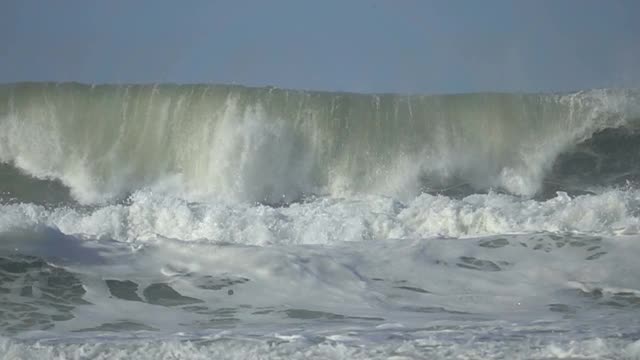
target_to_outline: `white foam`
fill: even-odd
[[[141,191],[134,194],[126,205],[109,205],[90,210],[81,210],[64,207],[53,209],[31,204],[0,204],[0,230],[46,226],[56,227],[67,234],[110,237],[121,241],[134,242],[161,237],[187,241],[205,239],[210,241],[244,244],[334,244],[346,242],[394,238],[420,238],[436,236],[460,237],[511,233],[570,232],[600,234],[635,234],[640,227],[637,209],[640,204],[640,192],[633,190],[609,190],[595,195],[583,195],[572,198],[563,192],[546,201],[527,200],[514,196],[496,193],[473,195],[458,200],[446,197],[424,194],[405,204],[387,197],[373,196],[338,199],[324,198],[280,208],[242,203],[215,201],[207,203],[192,203],[176,197],[152,191]]]
[[[126,310],[126,319],[168,332],[190,332],[202,317],[176,308],[172,310],[139,302],[123,302],[110,296],[104,285],[104,279],[134,280],[140,285],[140,291],[153,282],[168,283],[183,295],[203,300],[204,304],[218,308],[234,308],[242,324],[254,329],[256,322],[276,331],[290,328],[284,309],[303,309],[347,316],[372,318],[367,325],[384,330],[392,324],[409,329],[419,327],[427,321],[441,320],[448,324],[480,318],[519,322],[550,321],[542,329],[572,330],[575,324],[563,320],[564,312],[578,309],[585,314],[585,326],[635,326],[622,309],[619,315],[608,313],[608,308],[582,304],[594,294],[603,294],[604,300],[623,294],[637,297],[640,287],[637,276],[640,266],[635,256],[640,246],[637,236],[613,237],[544,234],[502,235],[482,238],[450,239],[443,238],[379,239],[362,239],[362,224],[348,225],[350,229],[324,229],[324,234],[277,239],[264,223],[256,225],[245,224],[234,233],[227,229],[220,232],[237,244],[213,244],[208,240],[169,240],[154,234],[141,234],[149,237],[125,239],[136,245],[146,244],[135,252],[118,250],[128,244],[106,240],[78,239],[54,232],[18,237],[10,246],[25,253],[64,259],[82,279],[89,293],[84,297],[94,305],[75,308],[76,319],[57,324],[55,331],[60,334],[83,328],[92,328],[121,319]],[[206,276],[241,277],[250,281],[233,286],[235,293],[231,297],[224,291],[211,291],[197,287],[199,279]],[[66,225],[93,227],[92,221],[69,217]],[[252,312],[265,307],[273,311],[272,315],[255,317]],[[307,232],[337,224],[324,220]],[[549,311],[550,304],[562,304],[569,310]],[[589,319],[607,313],[607,320],[594,324]],[[270,209],[268,219],[277,219],[276,209]],[[37,243],[30,249],[28,239],[38,237]],[[308,215],[309,219],[323,217],[323,212]],[[263,211],[254,208],[251,219]],[[11,239],[12,235],[4,235],[2,244]],[[247,246],[247,244],[270,244],[270,246]],[[231,229],[242,222],[227,224]],[[181,226],[173,222],[169,227]]]
[[[504,359],[637,359],[637,354],[633,350],[624,352],[625,341],[599,339],[576,341],[567,341],[554,345],[541,346],[534,341],[527,341],[520,343],[471,341],[464,343],[426,339],[406,341],[396,341],[379,344],[351,344],[333,340],[328,340],[318,343],[310,343],[304,340],[282,342],[274,344],[265,340],[259,341],[247,339],[225,339],[203,344],[191,342],[166,341],[140,342],[102,342],[82,344],[25,344],[2,338],[0,342],[0,350],[7,359],[57,359],[84,358],[115,359],[160,359],[164,358],[197,359],[317,359],[404,359]]]
[[[636,360],[640,359],[640,340],[637,341],[632,343],[627,346],[625,350],[630,360]]]
[[[48,344],[29,347],[11,340],[1,344],[6,352],[21,357],[71,356],[80,353],[110,356],[147,354],[161,357],[172,351],[185,356],[233,356],[296,357],[376,357],[472,356],[504,358],[520,352],[535,358],[572,356],[584,358],[622,354],[624,347],[610,346],[608,342],[585,342],[580,329],[588,328],[594,337],[629,332],[638,326],[632,305],[610,306],[606,303],[623,293],[637,301],[640,265],[635,256],[640,249],[639,236],[606,236],[542,233],[453,239],[438,237],[422,239],[398,215],[410,208],[388,198],[370,198],[365,201],[328,199],[278,209],[261,206],[211,207],[157,195],[137,194],[130,205],[109,206],[85,215],[74,209],[49,210],[31,205],[5,205],[2,214],[28,228],[54,222],[62,231],[28,232],[11,244],[24,253],[64,259],[65,268],[82,278],[87,304],[73,307],[73,319],[56,323],[53,329],[19,334],[21,339],[52,340]],[[167,284],[182,295],[203,301],[196,304],[207,309],[201,314],[180,306],[161,306],[149,302],[143,290],[153,283]],[[143,301],[127,301],[112,295],[104,279],[133,280]],[[124,320],[151,327],[157,331],[102,332],[99,326]],[[209,278],[248,279],[220,290],[205,289],[197,285]],[[128,244],[93,237],[112,234],[120,236],[119,240],[145,246],[129,252]],[[412,238],[374,238],[392,231],[406,231]],[[227,341],[197,343],[216,336],[223,327]],[[164,239],[173,232],[187,234],[193,238]],[[500,203],[510,196],[493,194],[486,197]],[[287,340],[290,345],[275,345],[270,334],[279,334],[276,344]],[[69,231],[84,234],[78,238],[63,235]],[[32,250],[22,244],[38,238]],[[195,343],[177,342],[175,338],[196,339]],[[560,197],[551,204],[576,201]],[[198,241],[199,235],[217,234],[208,239]],[[134,335],[145,342],[127,342]],[[229,328],[219,319],[233,321]],[[3,233],[3,241],[13,237]],[[98,329],[79,333],[79,329]]]

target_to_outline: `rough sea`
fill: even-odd
[[[550,94],[496,93],[425,95],[334,93],[218,85],[89,85],[70,83],[21,83],[0,85],[0,358],[14,359],[635,359],[640,355],[640,90],[602,89]]]

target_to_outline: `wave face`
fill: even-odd
[[[188,199],[198,200],[214,198],[272,204],[290,203],[311,195],[383,194],[406,199],[423,192],[461,191],[465,194],[492,188],[527,197],[544,193],[546,182],[564,190],[582,179],[592,164],[598,164],[598,179],[606,181],[626,175],[619,169],[602,154],[635,135],[640,119],[640,92],[629,90],[597,90],[567,94],[481,94],[424,96],[348,94],[218,85],[109,85],[93,86],[69,83],[20,83],[0,86],[0,160],[35,178],[54,180],[68,187],[73,198],[84,205],[122,199],[139,189],[148,188],[174,192]],[[16,178],[14,188],[29,185],[19,176],[4,176]],[[625,151],[618,151],[613,163],[626,161]],[[30,189],[13,190],[27,195]],[[5,167],[4,174],[13,171]]]

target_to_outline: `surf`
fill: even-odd
[[[597,143],[591,138],[615,135],[607,141],[613,147],[619,138],[635,136],[640,119],[639,91],[606,89],[557,94],[488,93],[448,95],[355,94],[219,85],[91,85],[72,83],[19,83],[0,85],[0,161],[24,176],[63,184],[74,201],[86,205],[117,202],[142,189],[155,189],[195,201],[217,199],[268,204],[289,204],[311,196],[349,196],[360,194],[386,195],[408,200],[424,192],[433,193],[462,188],[462,195],[492,189],[530,198],[545,192],[547,183],[562,184],[554,190],[570,190],[578,170],[565,172],[582,159],[563,156]]]
[[[637,317],[632,316],[640,300],[637,253],[640,248],[639,126],[638,91],[609,89],[547,94],[501,93],[430,95],[338,93],[222,85],[91,85],[72,83],[15,83],[0,86],[0,350],[16,357],[86,356],[88,352],[108,356],[162,357],[168,355],[217,357],[286,356],[386,358],[399,355],[420,358],[481,357],[489,353],[535,357],[620,357],[637,355]]]

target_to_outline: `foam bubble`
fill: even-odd
[[[83,344],[25,344],[6,339],[0,340],[0,348],[7,358],[34,359],[61,359],[86,357],[116,359],[156,359],[170,357],[197,359],[365,359],[392,359],[397,360],[427,358],[436,360],[456,358],[473,359],[496,359],[500,358],[519,359],[565,359],[636,359],[635,354],[619,351],[624,345],[623,341],[597,339],[571,342],[567,341],[557,345],[549,345],[541,347],[534,341],[519,343],[482,342],[474,341],[459,343],[427,339],[404,341],[395,341],[391,343],[365,345],[329,340],[318,343],[310,342],[306,339],[274,342],[243,339],[222,339],[202,343],[196,342],[161,341],[149,342],[103,342]]]
[[[142,241],[160,237],[189,241],[203,239],[215,242],[264,245],[269,244],[335,244],[346,242],[394,238],[421,238],[435,236],[461,237],[510,233],[567,232],[602,234],[635,234],[640,227],[637,209],[640,203],[640,192],[633,190],[608,190],[599,194],[571,197],[564,193],[545,201],[527,200],[510,195],[493,193],[473,195],[460,199],[424,194],[407,203],[385,197],[373,196],[341,199],[323,198],[279,208],[267,206],[225,202],[193,203],[183,199],[151,191],[141,191],[134,194],[126,204],[108,205],[91,210],[66,207],[50,208],[32,204],[1,204],[0,229],[26,228],[43,225],[55,227],[68,234],[82,234],[90,236],[105,236],[128,242]]]

